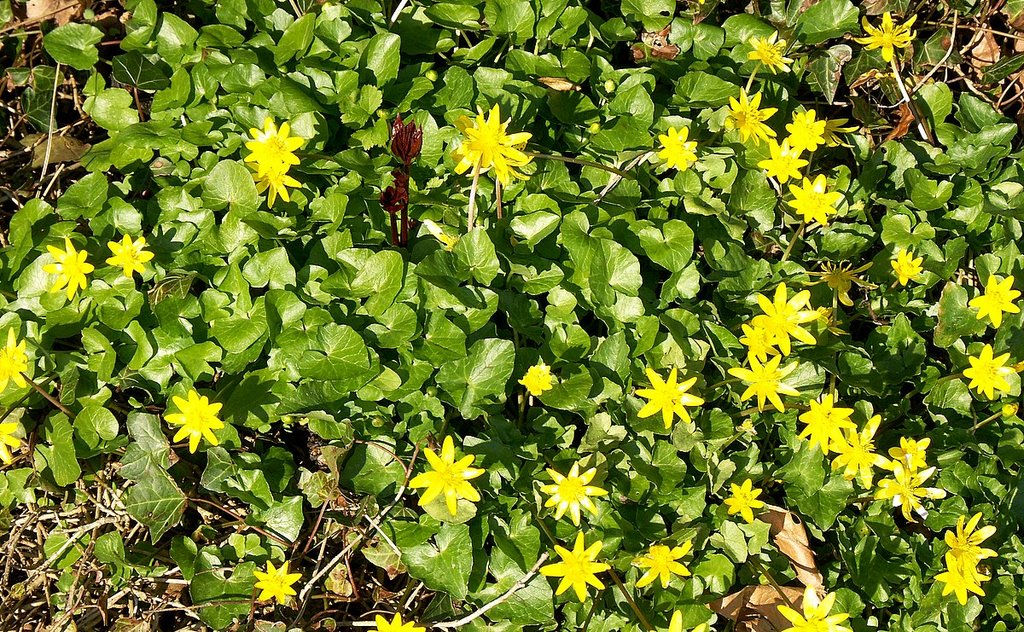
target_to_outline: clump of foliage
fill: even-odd
[[[0,628],[206,629],[329,630],[361,623],[382,632],[401,630],[786,630],[954,632],[1021,628],[1024,428],[1017,414],[1024,363],[1021,154],[1012,93],[1024,56],[1001,53],[994,36],[1019,24],[1020,2],[1004,6],[823,0],[780,2],[515,0],[315,3],[242,0],[98,5],[70,22],[75,5],[29,20],[1,1],[9,140],[18,140],[0,225],[0,524],[4,525]]]

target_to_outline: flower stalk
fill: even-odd
[[[393,184],[382,191],[380,201],[382,208],[389,213],[392,245],[407,247],[410,223],[408,212],[409,200],[409,185],[411,174],[411,166],[422,150],[423,130],[414,122],[404,123],[401,116],[397,116],[391,127],[391,141],[390,148],[393,155],[401,161],[401,165],[392,170]]]

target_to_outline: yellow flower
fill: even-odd
[[[688,540],[681,546],[671,547],[663,545],[651,545],[648,554],[634,560],[634,564],[646,570],[645,574],[636,582],[636,588],[642,588],[659,579],[663,588],[667,588],[672,575],[678,575],[683,578],[692,575],[685,565],[677,561],[692,551],[692,541]]]
[[[704,404],[704,399],[687,392],[695,383],[698,378],[691,378],[677,384],[677,368],[671,369],[667,380],[663,381],[656,372],[648,368],[646,374],[652,384],[651,388],[638,389],[635,394],[649,400],[641,409],[637,415],[641,418],[647,418],[661,411],[666,430],[671,429],[674,414],[685,422],[689,423],[691,418],[685,406],[700,406]]]
[[[27,382],[22,374],[28,371],[28,358],[26,352],[26,344],[24,340],[18,342],[13,328],[8,330],[6,346],[0,349],[0,394],[6,389],[9,381],[13,381],[19,388],[27,387]]]
[[[266,572],[255,571],[254,575],[258,580],[254,587],[261,590],[258,601],[274,599],[279,603],[285,603],[289,597],[298,594],[291,586],[301,578],[301,573],[288,573],[289,562],[284,562],[280,568],[275,568],[274,564],[268,560]]]
[[[926,460],[927,455],[926,451],[930,443],[930,438],[925,438],[920,441],[904,437],[900,437],[900,446],[890,448],[888,452],[889,457],[900,463],[912,472],[923,468],[927,465]]]
[[[48,251],[55,260],[55,263],[43,265],[43,271],[49,274],[55,274],[59,276],[50,291],[59,291],[66,287],[67,296],[70,301],[75,295],[78,289],[85,289],[87,285],[86,275],[94,271],[94,266],[86,261],[87,257],[87,251],[76,251],[69,237],[65,237],[65,251],[52,246],[47,246]]]
[[[524,386],[531,395],[536,397],[553,388],[550,367],[541,361],[540,363],[530,367],[525,375],[518,383]]]
[[[780,184],[784,184],[790,179],[797,179],[801,177],[800,169],[806,166],[809,162],[799,157],[801,153],[791,147],[788,138],[780,144],[773,139],[768,139],[770,158],[758,162],[758,167],[765,170],[767,176],[776,178]]]
[[[888,465],[888,460],[881,455],[874,453],[874,436],[878,429],[882,418],[878,415],[874,415],[868,421],[863,430],[858,433],[856,429],[845,429],[843,439],[833,442],[830,448],[839,455],[832,460],[831,466],[833,470],[844,468],[844,478],[851,481],[857,476],[864,487],[870,489],[872,485],[873,473],[873,467],[884,467]]]
[[[1001,413],[1004,418],[1012,417],[1016,415],[1020,407],[1016,404],[1005,404],[1002,408]]]
[[[811,401],[809,410],[798,417],[806,426],[800,434],[798,438],[809,438],[811,450],[819,446],[823,455],[828,455],[829,447],[835,443],[843,441],[843,429],[856,429],[856,425],[850,419],[854,409],[834,407],[835,400],[831,393],[823,397],[821,402]]]
[[[778,39],[778,31],[766,38],[752,37],[749,43],[753,50],[748,53],[748,59],[758,61],[763,65],[773,74],[780,71],[785,73],[790,70],[789,65],[793,60],[784,56],[787,41]]]
[[[975,567],[962,565],[950,552],[945,555],[947,570],[937,575],[935,580],[946,584],[943,588],[942,597],[954,592],[961,605],[966,605],[968,600],[968,591],[984,597],[984,592],[979,583],[991,578],[979,573]]]
[[[747,478],[740,486],[734,484],[730,484],[732,496],[723,500],[728,509],[728,515],[733,515],[739,512],[747,523],[752,523],[754,518],[753,514],[753,510],[763,508],[765,503],[757,499],[761,494],[763,490],[753,487],[751,479]]]
[[[247,163],[255,163],[258,179],[271,171],[287,172],[289,167],[300,163],[299,159],[294,153],[303,143],[303,138],[291,136],[288,122],[284,122],[279,129],[270,117],[266,117],[264,121],[264,127],[262,131],[255,128],[250,129],[250,134],[253,140],[247,142],[246,147],[251,153],[243,159]]]
[[[948,554],[959,564],[963,567],[974,567],[982,560],[998,556],[994,550],[982,547],[980,544],[997,532],[994,526],[989,525],[977,528],[983,515],[979,512],[968,520],[967,515],[961,515],[958,519],[955,531],[947,530],[944,535],[944,541],[950,548]]]
[[[810,291],[804,290],[796,293],[792,298],[788,298],[788,289],[785,283],[780,283],[775,290],[774,300],[770,300],[763,294],[757,294],[757,301],[764,314],[753,317],[752,324],[756,327],[760,327],[766,330],[773,336],[783,355],[788,355],[791,350],[790,337],[810,345],[816,344],[815,338],[799,325],[819,319],[817,310],[802,308],[809,307]]]
[[[788,139],[793,149],[798,155],[804,151],[813,152],[821,145],[825,143],[826,120],[816,120],[816,113],[813,108],[804,112],[794,112],[792,122],[785,126],[790,135]]]
[[[17,449],[21,446],[21,440],[13,435],[18,429],[18,424],[14,422],[8,422],[4,423],[0,423],[0,461],[6,464],[13,463],[13,456],[10,448]]]
[[[892,477],[879,480],[875,495],[875,500],[882,500],[891,499],[894,507],[900,508],[905,519],[914,523],[913,513],[917,512],[923,516],[927,515],[920,501],[923,498],[939,499],[945,497],[945,491],[940,489],[923,487],[925,483],[935,472],[937,468],[933,467],[914,472],[903,466],[901,462],[892,463]]]
[[[751,369],[741,368],[733,368],[728,370],[729,374],[742,380],[749,385],[741,396],[741,403],[756,394],[758,401],[758,410],[763,412],[765,400],[769,400],[779,412],[784,412],[785,408],[779,393],[798,397],[799,391],[781,381],[798,366],[796,362],[790,364],[780,369],[779,365],[783,356],[774,356],[763,365],[753,357],[748,357]]]
[[[456,173],[461,174],[471,169],[484,173],[493,167],[499,181],[507,186],[512,178],[524,179],[528,177],[515,169],[530,163],[532,158],[521,151],[533,134],[524,132],[507,134],[508,120],[502,124],[499,105],[495,104],[486,119],[481,109],[474,120],[464,116],[457,121],[456,125],[465,138],[452,155],[457,162],[455,169]]]
[[[256,187],[258,193],[267,192],[267,201],[268,207],[272,207],[279,196],[285,202],[290,202],[290,195],[287,187],[295,188],[300,187],[301,183],[293,177],[288,175],[286,165],[279,168],[271,169],[260,175],[255,176]]]
[[[895,47],[902,49],[908,47],[914,38],[914,33],[911,28],[917,18],[915,14],[903,24],[898,26],[894,25],[891,12],[885,12],[882,17],[882,25],[877,28],[871,25],[866,16],[862,18],[862,25],[869,36],[860,38],[854,38],[856,42],[865,45],[867,50],[881,49],[881,54],[884,61],[888,63],[893,60]]]
[[[964,370],[963,375],[971,380],[967,387],[974,388],[980,394],[984,394],[990,399],[995,398],[994,391],[1007,392],[1012,388],[1005,378],[1015,372],[1013,368],[1004,366],[1009,357],[1009,353],[993,358],[993,348],[986,343],[977,357],[969,356],[970,368]]]
[[[576,538],[573,550],[570,551],[558,545],[553,547],[563,561],[542,566],[539,573],[547,577],[562,577],[561,581],[556,590],[556,595],[562,595],[568,588],[572,587],[581,603],[586,599],[588,584],[602,590],[604,585],[595,574],[608,570],[610,565],[594,561],[603,547],[603,542],[597,541],[588,548],[584,547],[584,535],[581,531]]]
[[[825,128],[823,135],[825,145],[829,147],[842,146],[848,146],[839,135],[855,131],[857,126],[845,126],[849,119],[825,119]]]
[[[923,270],[923,257],[914,258],[913,253],[909,250],[898,252],[897,257],[891,262],[893,270],[897,274],[899,282],[901,286],[906,286],[909,281],[918,279]]]
[[[989,316],[994,327],[998,328],[1001,324],[1003,312],[1018,314],[1021,309],[1012,302],[1020,296],[1021,292],[1012,288],[1014,280],[1013,276],[1001,281],[994,275],[990,275],[987,282],[984,295],[977,297],[968,302],[970,307],[978,309],[977,319],[982,320],[985,316]]]
[[[753,139],[755,145],[759,145],[760,141],[775,137],[776,133],[763,122],[777,112],[777,108],[771,108],[759,109],[762,94],[758,93],[748,100],[748,96],[745,89],[741,89],[739,100],[730,97],[730,111],[724,123],[727,129],[737,129],[743,142]]]
[[[145,250],[146,242],[145,238],[141,236],[135,240],[125,234],[121,242],[112,241],[108,242],[108,247],[114,256],[106,259],[108,265],[123,267],[124,277],[131,278],[134,272],[143,273],[145,263],[153,259],[154,255],[152,252]]]
[[[432,471],[422,473],[414,477],[409,483],[410,488],[427,488],[419,500],[420,507],[427,505],[440,495],[444,495],[447,507],[451,515],[457,515],[457,500],[465,499],[472,503],[480,502],[481,496],[469,481],[484,474],[486,470],[470,467],[476,457],[470,455],[456,461],[453,439],[449,436],[444,438],[440,457],[430,448],[426,448],[425,455]]]
[[[451,252],[459,240],[458,236],[452,236],[446,233],[440,225],[429,219],[424,219],[420,222],[426,230],[440,242],[446,251]]]
[[[821,262],[821,272],[810,272],[811,275],[818,276],[835,292],[840,303],[847,306],[853,306],[853,302],[848,293],[855,284],[870,289],[877,287],[860,279],[856,275],[870,268],[872,263],[865,264],[855,269],[851,269],[851,264],[845,262],[838,264],[833,264],[829,262]]]
[[[417,625],[411,621],[403,623],[401,615],[396,613],[390,623],[386,618],[379,615],[375,615],[375,632],[425,632],[425,628]]]
[[[697,158],[695,151],[697,146],[695,141],[687,141],[689,130],[686,126],[677,131],[675,127],[670,127],[667,134],[658,136],[662,149],[658,153],[658,157],[665,161],[666,168],[676,168],[680,171],[685,171]]]
[[[829,614],[835,605],[836,597],[835,593],[828,593],[819,601],[813,587],[807,586],[802,601],[802,614],[785,605],[778,605],[778,611],[793,625],[781,632],[851,632],[850,628],[840,625],[849,618],[849,614],[845,613]]]
[[[739,338],[739,342],[748,348],[748,356],[753,357],[762,363],[767,361],[768,357],[778,355],[779,351],[775,349],[775,335],[763,327],[757,326],[750,326],[744,323],[740,325],[744,335]]]
[[[174,443],[189,436],[189,453],[195,453],[203,437],[212,445],[218,445],[219,441],[212,431],[224,428],[224,423],[216,416],[222,407],[222,403],[211,403],[206,396],[201,396],[193,389],[188,394],[187,400],[177,396],[172,397],[173,402],[180,412],[164,415],[165,419],[169,424],[182,426],[173,437]]]
[[[680,610],[675,610],[671,618],[668,632],[683,632],[683,614]],[[701,623],[691,630],[691,632],[708,632],[709,629],[706,623]]]
[[[795,184],[789,185],[789,190],[795,199],[786,202],[796,213],[800,214],[805,222],[811,223],[815,221],[824,226],[828,224],[829,216],[837,213],[836,205],[843,198],[842,194],[836,191],[827,192],[827,182],[824,175],[818,175],[813,182],[806,178],[802,178],[802,187]]]
[[[556,507],[555,519],[561,519],[568,508],[573,524],[580,526],[580,507],[584,508],[592,514],[597,515],[597,508],[589,497],[606,495],[607,491],[599,487],[589,485],[596,474],[596,468],[591,468],[580,474],[580,465],[577,461],[572,467],[568,475],[563,475],[550,467],[546,470],[555,483],[541,486],[540,490],[551,497],[545,502],[545,507]]]

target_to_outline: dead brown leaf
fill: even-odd
[[[54,164],[65,162],[77,162],[90,147],[90,145],[68,136],[56,136],[52,138],[50,150],[49,163]],[[45,134],[32,134],[24,137],[21,142],[25,146],[30,146],[32,151],[31,167],[38,168],[43,165],[47,151]]]
[[[766,505],[767,511],[761,513],[757,518],[771,525],[771,530],[776,546],[781,553],[790,559],[798,578],[804,585],[815,589],[819,594],[824,595],[823,579],[821,574],[817,568],[814,554],[810,547],[806,531],[799,519],[790,512],[782,508],[771,505]]]
[[[635,61],[639,62],[654,58],[669,60],[673,60],[680,54],[681,50],[679,46],[669,42],[671,31],[671,23],[658,31],[642,31],[641,36],[641,42],[632,46],[632,52]]]
[[[885,141],[898,139],[906,136],[916,119],[908,103],[904,101],[900,105],[898,111],[900,118],[890,133],[886,136]]]
[[[777,607],[784,604],[800,611],[804,592],[799,588],[791,586],[782,586],[777,589],[772,586],[748,586],[732,594],[710,603],[709,607],[718,614],[737,622],[737,629],[746,629],[755,632],[776,632],[792,626],[780,613]]]
[[[997,62],[1001,57],[1001,51],[1000,46],[993,34],[987,31],[982,31],[980,41],[970,50],[971,61],[971,65],[980,72],[984,71],[987,67]]]
[[[539,77],[538,82],[550,89],[558,91],[580,91],[581,87],[577,84],[570,81],[564,78],[552,77]]]
[[[25,21],[36,22],[47,20],[52,20],[59,25],[64,25],[80,14],[87,4],[81,0],[27,0],[25,7]]]

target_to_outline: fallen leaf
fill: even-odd
[[[980,42],[970,49],[972,65],[976,70],[981,71],[998,61],[1001,57],[1001,52],[1000,47],[993,34],[987,31],[982,31]]]
[[[669,37],[671,33],[671,23],[659,31],[642,31],[641,36],[641,42],[632,46],[634,61],[639,62],[654,58],[669,60],[673,60],[680,54],[681,50],[679,46],[669,42]]]
[[[563,78],[553,77],[539,77],[538,82],[551,89],[558,91],[580,91],[581,87],[577,84]]]
[[[900,105],[898,110],[900,117],[897,123],[891,132],[886,136],[885,141],[898,139],[904,137],[909,131],[911,126],[916,120],[908,103],[904,101]]]
[[[65,162],[77,162],[91,146],[69,136],[53,136],[50,149],[49,165]],[[23,138],[22,143],[26,146],[31,146],[32,150],[31,167],[40,168],[45,161],[47,146],[45,134],[32,134]]]
[[[816,590],[820,595],[824,595],[823,579],[821,574],[817,568],[814,554],[810,547],[805,528],[798,518],[785,509],[767,504],[767,511],[758,515],[758,519],[769,524],[776,546],[781,553],[790,559],[798,578],[803,584]]]
[[[782,585],[777,589],[772,586],[747,586],[732,594],[710,603],[709,607],[717,613],[738,623],[737,629],[746,629],[756,632],[774,632],[791,627],[791,623],[780,614],[777,607],[784,604],[800,611],[804,591],[796,587]]]
[[[27,0],[25,7],[25,21],[32,22],[52,20],[58,25],[63,25],[80,15],[86,4],[81,0]]]

